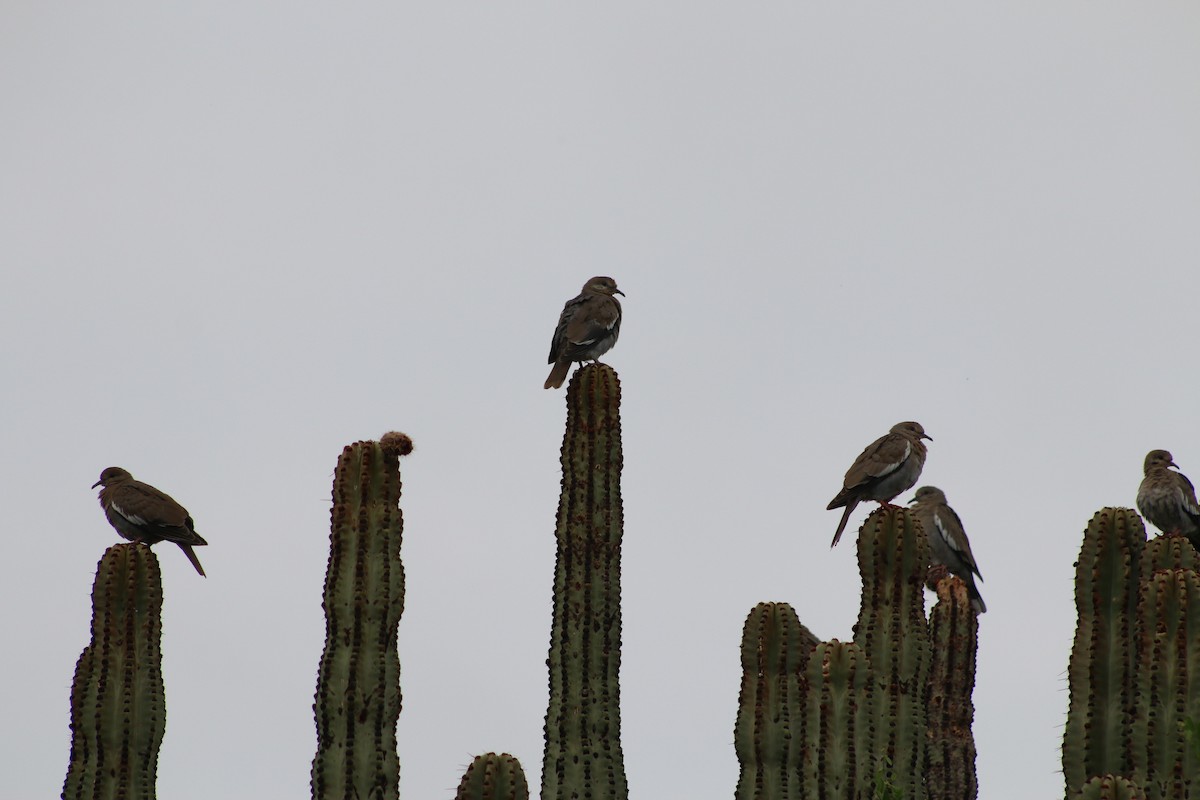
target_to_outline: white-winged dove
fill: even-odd
[[[917,422],[907,421],[895,424],[887,434],[874,441],[858,457],[845,475],[843,488],[829,503],[827,511],[844,506],[845,510],[832,541],[831,548],[837,544],[847,524],[850,515],[860,501],[875,500],[887,507],[895,497],[915,485],[923,467],[927,450],[921,439],[932,440]]]
[[[1193,486],[1187,477],[1171,468],[1177,467],[1170,452],[1161,449],[1149,451],[1144,461],[1144,477],[1139,487],[1136,500],[1137,506],[1142,516],[1166,534],[1183,534],[1200,549],[1200,506]]]
[[[580,294],[565,304],[553,336],[548,362],[554,365],[544,385],[545,389],[562,387],[572,362],[596,360],[614,346],[618,338],[622,312],[621,307],[614,294],[623,294],[611,277],[597,276],[586,282]]]
[[[194,546],[204,546],[208,543],[195,532],[193,521],[186,509],[165,493],[152,486],[133,479],[129,472],[119,467],[109,467],[102,472],[99,480],[91,487],[104,486],[99,493],[99,500],[109,522],[124,539],[151,545],[164,540],[177,543],[200,575],[206,575],[193,549]]]
[[[915,496],[910,502],[925,532],[929,548],[931,564],[941,564],[965,583],[973,606],[978,613],[986,613],[986,606],[975,584],[974,575],[982,578],[975,561],[967,536],[957,513],[948,505],[944,492],[936,487],[924,486],[916,490]]]

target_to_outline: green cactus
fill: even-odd
[[[457,790],[455,800],[529,800],[529,790],[524,772],[518,760],[509,754],[488,753],[476,757],[466,771]]]
[[[867,657],[872,677],[867,700],[870,717],[877,722],[872,727],[873,740],[868,747],[878,760],[886,758],[890,763],[887,781],[907,798],[923,797],[922,779],[926,742],[925,694],[929,675],[931,651],[930,635],[924,609],[924,580],[929,558],[926,537],[914,514],[909,509],[888,506],[871,513],[858,535],[858,561],[864,590],[853,638]]]
[[[93,605],[91,639],[78,660],[71,693],[71,745],[69,765],[62,796],[66,800],[109,798],[125,800],[153,800],[156,795],[156,772],[158,753],[165,731],[165,695],[161,669],[161,612],[163,596],[159,562],[148,546],[136,542],[111,546],[99,561],[92,593]]]
[[[961,580],[942,580],[932,621],[926,621],[923,595],[928,555],[926,538],[913,512],[890,505],[873,512],[861,528],[857,539],[862,599],[853,642],[816,642],[785,604],[760,604],[749,614],[742,640],[743,679],[735,741],[741,769],[737,798],[743,800],[850,798],[963,799],[977,796],[972,704],[978,623]],[[794,679],[795,665],[808,654],[797,683]],[[793,778],[799,761],[800,784]]]
[[[567,423],[561,454],[563,477],[556,527],[557,551],[554,582],[552,628],[548,662],[550,695],[546,721],[541,800],[587,797],[593,800],[624,800],[628,794],[620,736],[619,681],[621,634],[620,576],[623,518],[620,485],[622,458],[619,409],[620,387],[616,372],[604,364],[592,364],[577,370],[567,390]]]
[[[735,733],[735,746],[741,769],[736,795],[737,800],[774,800],[778,798],[801,798],[802,738],[799,734],[804,710],[801,680],[810,655],[819,640],[800,623],[794,609],[786,603],[760,603],[749,614],[744,625],[741,652],[743,674]]]
[[[1069,706],[1063,744],[1063,770],[1067,793],[1075,791],[1093,776],[1106,774],[1129,775],[1129,725],[1133,709],[1134,620],[1138,598],[1139,563],[1147,540],[1142,520],[1130,509],[1105,508],[1095,514],[1086,529],[1076,569],[1076,598],[1078,625],[1068,668]]]
[[[1146,794],[1134,783],[1123,777],[1107,774],[1103,776],[1093,777],[1072,796],[1070,800],[1146,800]]]
[[[395,729],[401,708],[397,630],[404,602],[404,574],[400,553],[403,525],[399,502],[401,487],[398,459],[412,450],[411,440],[403,434],[389,433],[378,442],[359,442],[346,447],[339,458],[334,479],[331,519],[331,549],[322,604],[326,614],[326,645],[320,662],[315,702],[318,746],[311,773],[313,800],[398,799],[399,776]]]
[[[1200,764],[1188,739],[1186,726],[1200,714],[1200,574],[1191,569],[1164,569],[1155,572],[1142,582],[1138,607],[1135,673],[1135,698],[1130,740],[1131,778],[1140,785],[1151,800],[1170,800],[1200,796]],[[1183,537],[1176,537],[1191,551],[1191,546]]]
[[[946,800],[977,797],[978,789],[975,767],[976,751],[972,730],[974,711],[972,696],[974,685],[979,620],[971,605],[966,585],[953,575],[940,579],[936,586],[938,600],[930,614],[929,626],[932,643],[932,657],[926,697],[928,745],[925,779],[929,800]]]
[[[884,765],[871,749],[871,728],[878,722],[872,717],[869,703],[873,680],[868,657],[856,643],[833,640],[817,644],[810,654],[803,681],[805,703],[801,728],[792,732],[800,739],[803,757],[802,789],[797,796],[809,800],[837,800],[866,797],[876,784],[877,778],[887,780],[878,770]]]

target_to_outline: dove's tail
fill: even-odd
[[[836,546],[847,525],[849,517],[859,502],[856,500],[852,500],[846,504],[844,512],[834,537],[831,543],[831,548]]]
[[[187,544],[178,543],[178,545],[183,551],[196,570],[202,577],[206,577],[206,574],[197,557],[192,546]]]
[[[555,364],[545,382],[544,387],[546,389],[561,387],[567,376],[571,363],[570,359],[559,359]]]

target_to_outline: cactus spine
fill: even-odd
[[[945,800],[978,796],[978,786],[975,768],[976,751],[972,731],[974,711],[972,696],[976,666],[978,618],[971,606],[967,585],[953,575],[939,581],[936,587],[938,601],[931,611],[929,624],[932,643],[932,658],[926,698],[928,721],[928,761],[925,774],[929,800]]]
[[[525,775],[519,761],[514,757],[508,754],[487,753],[476,757],[468,768],[461,781],[454,800],[529,800],[529,791]]]
[[[741,652],[743,674],[735,733],[735,746],[741,769],[736,795],[737,800],[763,800],[778,798],[801,798],[802,736],[797,735],[803,723],[802,675],[818,639],[801,624],[793,608],[785,603],[761,603],[750,612],[744,625]]]
[[[339,457],[334,480],[331,519],[331,549],[322,604],[326,614],[326,645],[320,662],[315,702],[318,745],[312,768],[312,795],[315,800],[371,798],[390,800],[398,799],[399,765],[396,742],[396,727],[401,707],[397,629],[404,602],[404,574],[400,553],[403,525],[399,502],[401,487],[398,458],[413,449],[407,435],[391,433],[378,442],[360,442],[347,446]]]
[[[161,576],[157,559],[149,547],[138,542],[111,546],[99,561],[92,594],[93,608],[91,639],[78,660],[71,693],[71,743],[70,760],[62,797],[66,800],[109,798],[125,800],[153,800],[156,795],[156,772],[158,753],[165,731],[165,694],[161,671],[161,610],[163,598]]]
[[[619,680],[621,634],[620,572],[623,519],[620,486],[622,459],[619,410],[621,390],[615,370],[601,363],[578,369],[567,390],[567,424],[561,453],[562,485],[556,525],[557,553],[555,569],[551,640],[548,660],[550,695],[546,720],[541,800],[587,797],[593,800],[624,800],[628,795],[620,737]]]

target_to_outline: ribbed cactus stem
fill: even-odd
[[[744,625],[741,649],[742,679],[735,733],[735,746],[740,766],[740,776],[735,797],[739,800],[782,800],[786,798],[802,798],[803,712],[802,675],[818,639],[801,624],[793,608],[785,603],[760,603],[749,614]]]
[[[469,766],[461,781],[454,800],[529,800],[529,790],[524,772],[518,760],[509,754],[488,753],[476,757]]]
[[[312,769],[313,800],[394,800],[398,799],[399,765],[396,742],[396,727],[401,707],[397,629],[404,602],[404,574],[400,553],[403,525],[399,502],[401,486],[398,458],[412,449],[411,441],[402,434],[387,434],[380,442],[362,441],[346,447],[339,458],[334,478],[329,559],[322,605],[326,614],[326,643],[319,667],[315,706],[318,746]]]
[[[1106,508],[1096,513],[1088,524],[1076,568],[1076,602],[1078,617],[1076,634],[1068,668],[1069,706],[1063,744],[1063,773],[1068,796],[1094,776],[1108,774],[1128,775],[1131,767],[1128,756],[1129,726],[1133,705],[1134,620],[1138,598],[1139,561],[1147,539],[1141,519],[1130,509]]]
[[[938,600],[931,611],[929,624],[932,649],[930,672],[926,698],[928,737],[928,758],[925,777],[929,800],[972,800],[978,796],[978,785],[975,767],[976,751],[972,730],[974,711],[972,699],[976,670],[978,617],[972,608],[966,584],[952,574],[940,580],[936,586]]]
[[[926,743],[925,695],[930,665],[930,635],[924,611],[924,582],[928,561],[927,539],[912,511],[898,507],[884,507],[872,513],[859,531],[858,554],[863,593],[854,639],[869,660],[872,678],[868,701],[871,718],[875,721],[869,746],[887,783],[906,798],[921,797]]]
[[[70,760],[62,797],[66,800],[92,800],[99,797],[115,800],[153,800],[156,795],[156,772],[158,753],[165,731],[165,695],[161,669],[161,611],[163,599],[161,576],[157,559],[148,546],[137,543],[112,545],[99,561],[92,593],[93,607],[90,641],[78,660],[71,695],[71,745]]]
[[[1132,764],[1131,778],[1141,786],[1150,800],[1174,800],[1200,795],[1200,769],[1194,744],[1189,741],[1187,726],[1200,721],[1200,576],[1193,569],[1164,569],[1154,573],[1142,582],[1137,621],[1137,640],[1135,668],[1135,705],[1132,723],[1130,757]]]
[[[1184,535],[1162,535],[1149,540],[1141,552],[1139,560],[1139,578],[1142,585],[1156,571],[1166,569],[1188,569],[1200,571],[1200,555]]]
[[[587,797],[591,800],[624,800],[628,794],[620,737],[619,678],[621,635],[620,575],[623,519],[620,485],[622,454],[619,408],[620,388],[616,372],[606,365],[592,364],[577,370],[567,390],[567,424],[561,453],[562,485],[556,525],[557,552],[554,582],[552,628],[548,662],[550,695],[546,721],[541,800],[564,800]]]
[[[836,800],[865,797],[874,780],[877,765],[870,749],[871,729],[878,722],[871,717],[868,702],[872,680],[867,656],[855,643],[833,640],[817,644],[810,654],[804,676],[805,702],[803,725],[800,730],[793,730],[793,734],[802,740],[800,745],[803,749],[803,786],[799,796],[807,800]]]
[[[1102,776],[1093,777],[1076,792],[1070,795],[1070,800],[1147,800],[1147,796],[1138,785],[1126,778],[1110,774]]]

